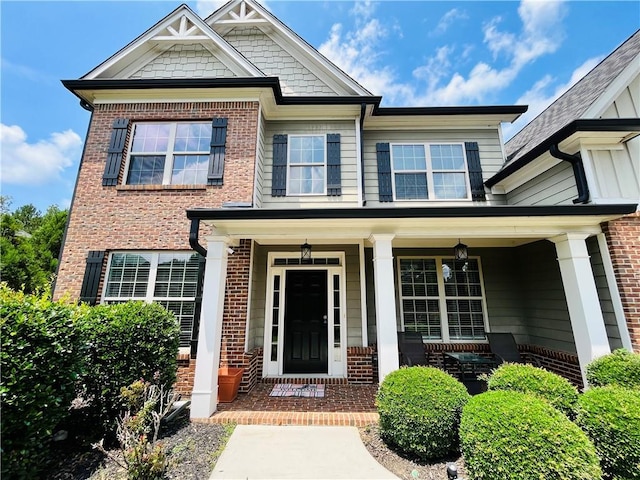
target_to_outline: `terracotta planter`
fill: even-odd
[[[232,402],[237,396],[242,377],[245,368],[237,368],[221,367],[218,372],[218,402],[227,403]]]

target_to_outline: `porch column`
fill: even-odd
[[[610,348],[593,273],[585,241],[588,235],[570,233],[549,239],[555,244],[569,312],[571,323],[584,384],[587,387],[586,374],[586,366],[593,360],[610,352]]]
[[[374,278],[376,318],[377,344],[379,382],[381,382],[387,374],[399,368],[396,314],[394,277],[392,249],[392,241],[395,235],[387,234],[374,234],[369,237],[373,245]]]
[[[207,252],[203,290],[194,383],[191,401],[191,418],[208,418],[217,410],[218,382],[218,368],[220,361],[220,354],[226,278],[229,240],[227,237],[208,237]]]

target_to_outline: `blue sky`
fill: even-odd
[[[505,134],[510,137],[640,27],[640,3],[636,1],[513,1],[485,2],[422,1],[292,2],[269,0],[263,3],[280,19],[375,94],[383,95],[385,106],[529,104],[531,110],[514,125],[505,127]],[[90,114],[80,107],[77,99],[60,84],[61,79],[78,79],[157,22],[181,3],[166,1],[110,1],[37,2],[0,0],[1,60],[1,193],[13,197],[12,209],[30,202],[43,211],[50,205],[69,206]],[[224,2],[210,1],[185,2],[202,17]]]

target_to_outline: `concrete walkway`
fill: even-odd
[[[343,479],[397,480],[397,477],[382,467],[368,452],[362,443],[356,427],[300,426],[237,425],[216,465],[210,479],[241,480],[276,480],[283,479],[316,480]]]

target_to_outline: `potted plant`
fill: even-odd
[[[232,402],[237,396],[242,377],[245,368],[233,368],[226,366],[224,367],[220,367],[218,371],[218,402],[227,403]]]

